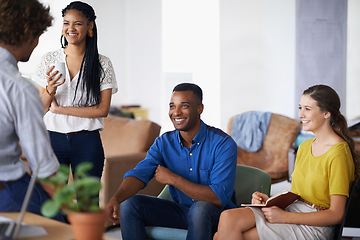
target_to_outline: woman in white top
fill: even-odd
[[[50,136],[54,151],[60,163],[72,165],[73,169],[81,162],[88,161],[93,163],[93,168],[88,174],[101,177],[104,161],[104,153],[99,133],[103,128],[103,118],[107,116],[110,107],[111,95],[117,92],[117,85],[113,68],[110,59],[98,53],[97,44],[97,30],[95,22],[95,13],[92,7],[85,3],[77,1],[71,3],[62,11],[63,21],[63,26],[61,40],[62,48],[44,55],[33,77],[38,86],[45,112],[44,121]],[[54,70],[54,63],[64,62],[66,67],[66,76],[63,76]]]

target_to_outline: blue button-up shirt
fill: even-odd
[[[199,131],[192,141],[192,145],[190,149],[183,145],[180,138],[179,131],[176,130],[168,132],[157,138],[152,146],[147,153],[146,158],[137,165],[134,169],[127,172],[124,177],[132,176],[138,178],[146,184],[153,178],[156,169],[158,165],[164,166],[176,174],[194,183],[198,184],[207,185],[211,188],[221,201],[223,208],[233,208],[237,206],[231,200],[234,193],[234,187],[237,159],[237,146],[233,139],[221,130],[207,125],[201,121],[201,126]],[[188,206],[193,204],[195,201],[173,186],[170,186],[169,190],[173,201]]]

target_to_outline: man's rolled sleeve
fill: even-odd
[[[230,201],[234,192],[234,188],[236,172],[237,156],[237,148],[236,144],[231,137],[227,137],[223,143],[219,147],[215,159],[215,163],[210,177],[211,179],[210,187],[218,197],[222,204],[222,208],[232,208],[237,206]]]
[[[146,156],[145,159],[138,163],[137,165],[134,169],[130,170],[124,175],[124,179],[130,176],[135,177],[144,182],[145,184],[144,188],[146,187],[148,183],[154,176],[155,171],[158,165],[163,165],[162,155],[159,146],[160,142],[160,138],[157,138],[154,143],[148,151]]]

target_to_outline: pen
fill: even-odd
[[[263,185],[261,185],[260,188],[260,193],[263,193]],[[261,196],[260,198],[260,202],[263,203],[263,200]]]

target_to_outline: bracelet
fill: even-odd
[[[47,88],[49,86],[46,86],[45,89],[46,93],[50,96],[54,96],[56,93],[57,92],[51,93],[49,92]]]

